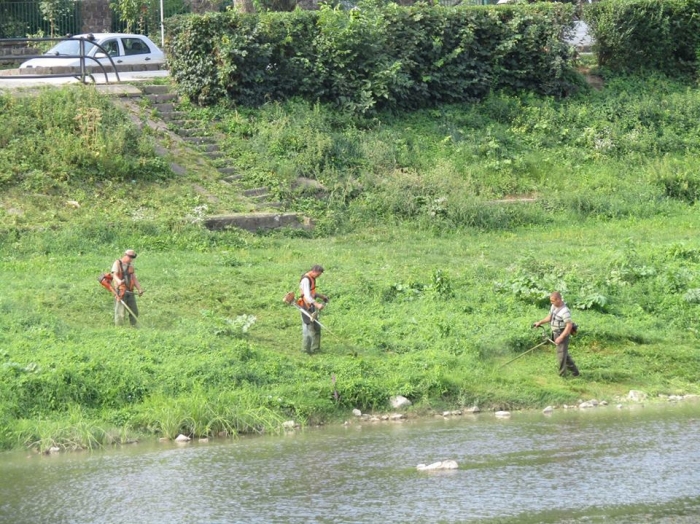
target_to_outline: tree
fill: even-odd
[[[39,9],[43,16],[44,20],[49,22],[50,26],[50,37],[55,38],[57,23],[61,17],[67,17],[75,7],[74,0],[42,0],[39,4]]]
[[[149,7],[147,0],[118,0],[110,5],[119,15],[122,21],[126,23],[126,32],[128,33],[133,32],[135,28],[138,28],[140,32],[143,32],[145,28],[145,22]]]

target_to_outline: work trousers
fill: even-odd
[[[321,334],[321,328],[317,323],[313,322],[310,323],[302,322],[302,350],[309,354],[320,352]]]
[[[126,316],[128,313],[130,326],[137,326],[137,322],[138,310],[136,302],[136,296],[130,292],[126,292],[123,301],[134,314],[129,313],[122,303],[122,301],[116,300],[115,311],[115,326],[121,326],[125,324]]]
[[[568,350],[569,344],[570,336],[567,336],[562,343],[556,345],[559,370],[559,376],[566,376],[567,370],[571,371],[572,375],[577,376],[579,375],[579,371],[574,361],[569,354]],[[553,332],[553,339],[555,339],[559,336],[561,332]]]

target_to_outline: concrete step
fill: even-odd
[[[211,230],[220,230],[232,227],[254,232],[282,228],[293,228],[310,230],[313,229],[314,225],[312,220],[294,213],[239,213],[241,214],[220,215],[212,216],[207,218],[204,223],[207,228]]]
[[[255,203],[258,207],[262,206],[266,206],[268,204],[269,200],[269,199],[273,196],[268,193],[265,194],[252,196],[248,197],[249,199]]]
[[[145,85],[141,86],[142,92],[147,95],[152,94],[167,94],[171,92],[171,86],[167,85]]]
[[[211,137],[192,135],[183,138],[183,141],[193,145],[202,145],[215,144],[215,140]]]
[[[260,208],[267,209],[282,209],[285,205],[281,202],[262,202],[256,205],[260,207]]]
[[[193,127],[189,128],[185,127],[180,127],[175,130],[175,133],[183,137],[193,137],[198,138],[202,136],[200,135],[206,131],[201,128],[197,127]]]
[[[182,129],[191,129],[196,128],[201,130],[198,126],[201,126],[201,122],[197,120],[193,120],[181,117],[170,120],[160,117],[164,120],[175,130]]]
[[[166,111],[160,113],[161,118],[168,121],[173,122],[182,122],[186,120],[187,113],[179,111]]]
[[[155,104],[155,108],[160,114],[167,113],[171,113],[175,111],[175,107],[173,103],[161,103],[159,104]]]
[[[223,167],[218,169],[218,172],[222,174],[223,175],[232,175],[236,173],[236,169],[232,167]]]
[[[146,98],[154,104],[160,104],[173,101],[178,99],[178,95],[174,93],[168,93],[164,94],[152,94],[146,95]]]
[[[261,188],[257,188],[247,189],[243,191],[242,192],[243,195],[248,197],[252,197],[269,196],[269,192],[267,188],[265,187],[259,187]]]
[[[220,148],[218,144],[204,144],[200,145],[195,146],[201,150],[202,150],[207,153],[215,153],[220,152]]]

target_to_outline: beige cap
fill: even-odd
[[[128,256],[132,258],[136,258],[137,256],[136,252],[132,249],[129,249],[124,252],[124,255]]]

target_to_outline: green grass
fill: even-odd
[[[110,245],[82,255],[65,252],[38,255],[4,252],[0,268],[9,287],[0,301],[3,348],[2,385],[3,411],[12,428],[14,419],[70,420],[71,407],[78,405],[87,419],[102,421],[103,434],[113,427],[166,436],[273,431],[288,417],[308,424],[336,418],[352,408],[386,410],[389,395],[404,394],[420,409],[479,404],[483,408],[521,408],[573,402],[585,396],[611,400],[634,388],[652,393],[697,393],[699,305],[683,300],[687,290],[699,287],[697,259],[679,258],[677,253],[699,253],[699,246],[686,227],[698,223],[693,209],[672,216],[561,226],[555,231],[530,229],[512,232],[458,232],[436,236],[407,226],[378,228],[338,237],[294,240],[283,236],[253,237],[230,248],[223,233],[220,245],[204,250],[181,248],[150,250],[148,236],[128,245],[139,251],[138,272],[146,293],[140,300],[142,330],[118,329],[112,326],[112,299],[97,283],[96,274],[110,263],[118,245]],[[585,304],[587,295],[605,296],[605,310],[573,310],[582,330],[572,345],[572,353],[583,373],[582,379],[561,380],[556,374],[553,347],[545,347],[502,368],[498,366],[539,342],[529,325],[546,314],[542,299],[553,288],[563,289],[569,304]],[[280,300],[286,291],[296,289],[300,273],[318,261],[327,268],[318,285],[332,300],[322,320],[335,335],[324,334],[322,354],[311,358],[301,353],[299,314]],[[257,319],[246,333],[235,329],[235,318],[250,314]],[[674,292],[667,286],[680,273],[688,274],[684,286]],[[633,278],[620,268],[655,268]],[[31,441],[43,449],[45,438],[38,432]],[[522,292],[523,275],[529,276],[530,293]],[[20,438],[11,429],[6,446]],[[26,234],[25,242],[47,234]],[[340,399],[333,396],[333,375]]]
[[[268,184],[319,223],[313,235],[286,230],[258,237],[241,231],[209,232],[201,227],[202,215],[247,208],[245,202],[172,142],[170,159],[190,167],[189,174],[176,178],[153,159],[153,145],[168,138],[136,127],[91,94],[65,96],[63,109],[25,135],[37,144],[64,133],[65,148],[88,139],[83,127],[67,116],[94,105],[122,127],[113,165],[147,165],[132,178],[123,173],[111,179],[94,158],[70,171],[70,150],[54,163],[4,135],[0,165],[26,164],[0,173],[0,273],[4,282],[0,311],[0,446],[79,449],[130,441],[143,434],[164,437],[277,432],[288,418],[307,425],[342,419],[353,409],[385,411],[391,395],[402,394],[414,401],[414,413],[479,404],[482,409],[539,407],[593,397],[611,401],[635,388],[655,394],[699,393],[700,256],[697,173],[700,100],[697,89],[654,78],[613,80],[607,91],[568,101],[494,96],[483,103],[363,121],[297,102],[250,111],[187,109],[224,135],[231,153],[249,185]],[[553,347],[543,347],[504,367],[500,366],[540,341],[529,325],[546,314],[548,292],[561,289],[581,328],[570,349],[583,377],[563,380],[557,376]],[[287,291],[297,290],[300,274],[318,262],[327,269],[317,286],[332,299],[321,320],[327,327],[320,356],[303,355],[299,314],[280,300]],[[139,302],[141,330],[113,327],[111,297],[96,280],[127,247],[138,251],[137,272],[146,292]],[[42,102],[2,101],[12,129],[43,105],[60,98],[60,90]],[[328,188],[327,200],[289,191],[288,181],[300,174],[318,179]],[[493,204],[488,201],[511,194],[538,196],[536,204]],[[144,145],[129,149],[132,136]]]

